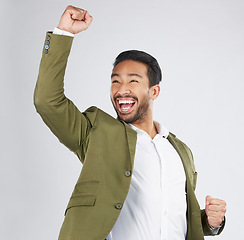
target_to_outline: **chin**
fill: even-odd
[[[131,124],[137,121],[138,119],[139,118],[135,115],[128,115],[130,114],[126,115],[122,115],[117,113],[118,118],[126,123]]]

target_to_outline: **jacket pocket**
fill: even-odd
[[[94,195],[74,195],[76,196],[72,196],[65,211],[65,216],[67,211],[67,210],[74,207],[85,206],[94,206],[96,201],[96,196]]]

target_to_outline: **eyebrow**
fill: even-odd
[[[142,76],[136,73],[131,73],[126,76],[132,77],[136,77],[143,78]],[[111,76],[111,78],[116,77],[114,76],[120,77],[120,75],[116,73],[112,73]]]

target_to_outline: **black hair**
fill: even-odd
[[[117,56],[113,65],[113,67],[114,67],[120,63],[120,62],[128,60],[131,60],[143,63],[147,65],[148,69],[149,87],[159,84],[162,79],[162,74],[161,69],[156,59],[149,54],[145,52],[137,50],[129,50],[121,53]]]

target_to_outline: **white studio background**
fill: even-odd
[[[0,238],[6,240],[18,239],[23,240],[52,240],[57,238],[62,223],[65,208],[81,169],[81,165],[75,155],[58,142],[35,111],[33,103],[33,94],[46,31],[51,30],[57,25],[66,5],[71,4],[89,10],[94,19],[90,29],[76,36],[73,45],[66,74],[66,95],[74,101],[81,111],[92,105],[96,105],[115,116],[109,97],[110,77],[113,61],[120,51],[131,49],[139,49],[149,52],[157,58],[164,72],[161,95],[155,103],[155,119],[159,120],[171,131],[188,144],[194,153],[198,176],[197,194],[201,207],[204,208],[204,197],[209,194],[226,200],[228,205],[227,224],[223,234],[213,239],[244,239],[240,235],[242,227],[244,194],[242,185],[244,181],[243,127],[244,117],[243,111],[244,69],[244,4],[243,0],[127,0],[120,1],[110,0],[99,1],[91,0],[70,1],[60,0],[44,0],[40,1],[30,0],[1,0],[1,77],[0,100],[1,116],[0,187],[1,191]]]

